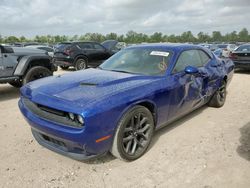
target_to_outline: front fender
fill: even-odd
[[[17,76],[23,76],[25,73],[28,67],[33,60],[48,60],[50,64],[51,59],[49,56],[45,55],[27,55],[29,56],[24,56],[20,59],[18,64],[15,70],[14,75]],[[50,66],[52,65],[48,65]]]

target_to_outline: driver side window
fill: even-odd
[[[185,50],[187,51],[183,51],[179,57],[173,70],[173,73],[177,73],[183,71],[184,71],[185,67],[190,66],[198,67],[202,66],[202,64],[199,53],[197,50]]]

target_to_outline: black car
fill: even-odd
[[[235,50],[231,53],[229,54],[229,58],[232,59],[235,65],[235,68],[246,69],[250,70],[250,44],[245,44],[240,46]]]
[[[67,69],[71,66],[74,66],[76,70],[79,70],[87,68],[89,66],[96,67],[100,65],[103,61],[107,59],[115,53],[112,49],[112,45],[110,48],[103,47],[105,46],[101,44],[96,42],[65,42],[59,44],[55,46],[55,50],[54,54],[53,63],[59,66],[63,69]]]

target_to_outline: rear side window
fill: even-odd
[[[203,66],[209,62],[210,60],[209,56],[204,52],[201,50],[199,50],[199,52],[201,60],[202,66]]]
[[[198,67],[203,66],[203,64],[201,60],[200,55],[198,50],[189,50],[182,52],[178,59],[174,69],[173,72],[174,73],[180,72],[184,70],[185,68],[185,67],[189,66],[193,66]]]
[[[104,50],[106,49],[102,46],[98,44],[94,44],[94,49],[100,50]]]
[[[82,49],[93,49],[92,45],[89,43],[79,43],[78,46]]]

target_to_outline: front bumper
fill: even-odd
[[[102,154],[95,155],[91,154],[93,155],[87,153],[85,148],[85,144],[82,148],[76,147],[78,148],[74,147],[74,143],[68,141],[62,140],[59,138],[49,135],[40,132],[32,128],[31,129],[33,136],[39,144],[55,152],[71,158],[77,160],[86,160],[100,156]]]
[[[90,127],[87,131],[85,127],[80,129],[71,127],[63,126],[62,125],[48,120],[36,115],[25,105],[24,101],[24,97],[21,97],[18,104],[21,111],[27,121],[31,127],[32,133],[37,142],[43,146],[51,150],[61,154],[72,158],[76,160],[87,160],[91,158],[97,157],[104,154],[109,150],[110,140],[105,142],[97,143],[95,142],[96,138],[100,138],[101,131],[97,132]]]

